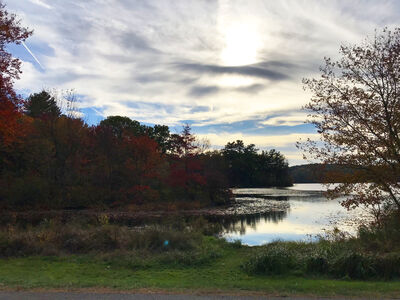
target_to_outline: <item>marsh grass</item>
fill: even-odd
[[[59,256],[77,254],[91,254],[120,257],[122,255],[126,261],[134,265],[140,265],[145,257],[147,262],[169,265],[200,265],[205,264],[220,256],[218,243],[209,243],[210,236],[204,235],[213,233],[215,228],[206,221],[199,219],[189,224],[185,222],[176,220],[160,225],[153,225],[138,227],[132,227],[110,224],[107,216],[99,216],[97,222],[87,222],[79,219],[64,223],[57,219],[45,220],[36,226],[21,226],[13,224],[9,224],[0,228],[0,257],[17,257],[37,255],[42,256]]]

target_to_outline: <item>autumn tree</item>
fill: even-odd
[[[204,175],[204,167],[202,162],[196,154],[197,147],[196,142],[196,136],[193,134],[190,126],[186,124],[182,129],[180,134],[171,134],[170,165],[170,184],[177,188],[181,188],[183,193],[182,197],[193,200],[197,195],[202,194],[198,192],[206,183],[206,179]]]
[[[7,50],[7,45],[11,43],[19,44],[27,39],[33,32],[21,26],[20,22],[15,14],[11,14],[5,9],[5,5],[0,2],[0,146],[6,146],[13,142],[18,137],[22,134],[23,130],[22,126],[20,110],[21,98],[17,96],[13,88],[14,80],[18,79],[21,72],[20,67],[21,63],[18,59],[13,57]]]
[[[196,137],[192,134],[191,130],[192,130],[190,126],[187,124],[185,125],[184,125],[180,134],[172,134],[171,137],[171,145],[170,150],[171,154],[173,154],[181,157],[185,157],[192,156],[195,154],[195,150],[197,149],[196,141]]]
[[[340,51],[341,58],[336,61],[326,58],[324,67],[321,67],[321,77],[317,79],[305,79],[304,84],[313,94],[310,103],[305,107],[309,112],[309,122],[315,125],[320,135],[320,141],[308,141],[298,145],[306,151],[306,158],[318,159],[327,164],[341,165],[352,168],[353,172],[339,175],[342,183],[330,190],[329,195],[335,197],[342,195],[347,196],[343,204],[346,208],[353,208],[362,205],[379,209],[389,206],[400,211],[400,56],[400,27],[393,31],[386,29],[375,34],[374,38],[365,40],[362,44],[350,46],[341,46]]]
[[[4,204],[5,195],[9,190],[10,185],[16,181],[11,175],[20,170],[21,166],[22,147],[23,137],[27,134],[28,122],[21,112],[21,106],[22,100],[16,93],[13,88],[14,81],[18,79],[21,72],[20,68],[21,62],[7,51],[7,45],[12,43],[19,44],[28,38],[32,32],[21,26],[20,22],[14,14],[11,14],[6,10],[5,5],[0,2],[0,205]]]

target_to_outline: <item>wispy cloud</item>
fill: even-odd
[[[200,75],[205,74],[231,74],[247,76],[252,76],[275,81],[280,80],[289,80],[290,76],[268,68],[255,65],[235,66],[226,66],[212,65],[189,63],[182,63],[177,66],[179,70],[183,70],[196,73]]]
[[[307,117],[307,113],[299,112],[287,112],[285,115],[285,113],[272,116],[265,120],[260,122],[260,124],[264,125],[273,126],[294,126],[306,123]]]
[[[52,9],[52,6],[51,6],[43,1],[44,0],[28,0],[34,4],[41,6],[47,9]]]

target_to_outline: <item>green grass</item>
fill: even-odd
[[[105,256],[85,255],[76,255],[56,257],[34,256],[28,257],[0,259],[0,287],[7,288],[22,288],[26,289],[39,288],[109,288],[119,290],[150,289],[157,289],[181,292],[186,290],[205,291],[209,292],[216,291],[231,293],[250,291],[278,295],[354,296],[375,298],[384,297],[400,297],[400,281],[354,281],[326,279],[297,276],[272,276],[250,275],[242,270],[241,265],[258,249],[249,247],[240,247],[225,244],[221,249],[220,255],[208,262],[198,265],[192,265],[176,263],[163,263],[158,258],[162,257],[163,253],[134,260],[142,263],[131,263],[132,256],[126,253]],[[217,244],[222,242],[211,238],[208,243]]]

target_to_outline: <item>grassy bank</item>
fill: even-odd
[[[241,266],[255,249],[247,247],[236,248],[232,246],[223,246],[220,256],[206,263],[193,265],[174,262],[162,262],[162,255],[156,259],[152,258],[142,259],[139,264],[136,256],[113,255],[109,256],[86,255],[59,257],[32,257],[0,259],[0,286],[4,287],[33,288],[75,288],[102,287],[121,290],[126,290],[146,288],[153,289],[165,289],[179,292],[187,290],[204,291],[218,291],[231,293],[248,291],[279,295],[286,295],[353,296],[377,298],[382,297],[395,297],[400,295],[400,281],[355,281],[295,276],[273,276],[251,275],[243,271]]]

